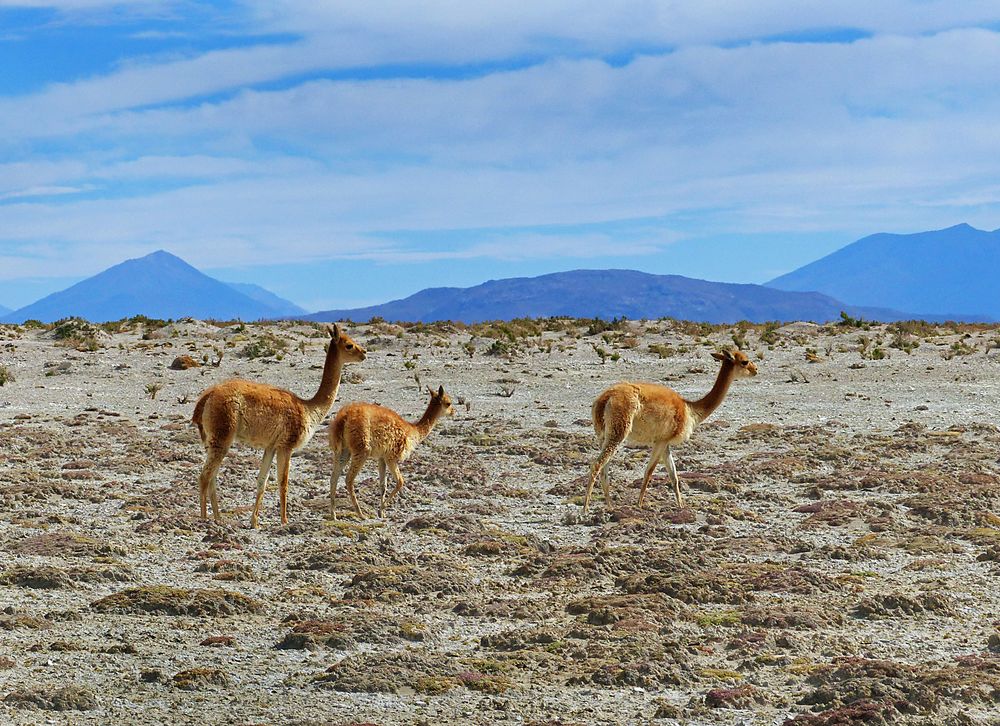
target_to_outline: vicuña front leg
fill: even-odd
[[[649,484],[656,467],[667,448],[666,444],[655,444],[648,464],[645,471],[639,496],[639,501],[638,505],[641,510],[645,505],[645,496]]]
[[[680,483],[674,460],[672,454],[671,448],[667,447],[665,462],[668,468],[669,474],[674,487],[676,505],[679,508],[683,506],[683,496],[681,490]]]
[[[255,504],[251,519],[251,524],[252,528],[258,528],[258,519],[271,467],[275,452],[274,448],[267,448],[264,452],[259,473],[257,480],[257,487],[255,499]]]
[[[388,465],[397,483],[396,486],[389,495],[384,506],[388,507],[396,496],[402,489],[404,485],[404,480],[398,466],[398,463],[393,462]]]

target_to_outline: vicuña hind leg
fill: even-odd
[[[275,448],[269,448],[264,450],[259,473],[257,480],[257,486],[255,500],[255,504],[251,519],[251,526],[256,529],[258,526],[258,519],[267,482],[269,478],[271,467],[275,452]]]
[[[337,484],[344,466],[347,460],[348,456],[346,452],[340,453],[334,452],[333,472],[330,481],[330,512],[332,519],[337,520],[336,510]]]
[[[210,496],[212,503],[213,518],[217,523],[221,521],[216,491],[218,471],[229,447],[214,447],[206,450],[206,460],[199,478],[200,500],[200,512],[202,520],[207,519],[207,504]]]
[[[355,481],[357,476],[366,460],[365,455],[352,455],[346,477],[346,488],[354,510],[359,517],[363,517],[364,515],[356,497],[355,490]]]
[[[602,489],[606,506],[610,506],[611,502],[611,497],[609,485],[609,478],[608,471],[610,462],[603,467],[602,466],[600,478]]]
[[[386,502],[387,488],[386,473],[387,467],[384,459],[380,459],[378,464],[379,478],[379,482],[381,490],[381,497],[377,515],[382,518]]]
[[[280,516],[283,525],[288,523],[287,510],[287,499],[289,480],[291,450],[279,450],[277,468],[279,492]]]
[[[605,469],[608,462],[614,454],[621,440],[613,441],[606,439],[602,450],[591,466],[589,482],[585,494],[585,498],[583,508],[584,513],[588,511],[593,487],[597,478],[600,476],[605,497],[605,506],[611,506],[610,492],[607,482]]]

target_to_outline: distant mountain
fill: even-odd
[[[524,317],[570,316],[611,318],[622,316],[632,319],[668,317],[717,323],[741,321],[802,320],[826,321],[839,318],[840,311],[868,319],[895,320],[913,317],[897,311],[855,307],[815,292],[787,292],[759,285],[712,282],[673,275],[656,275],[630,270],[576,270],[526,278],[492,280],[474,287],[426,289],[404,299],[364,308],[325,311],[306,316],[306,320],[329,321],[344,319],[365,321],[377,315],[391,321],[419,321],[454,320],[468,323]]]
[[[252,299],[271,308],[273,317],[295,317],[307,313],[305,309],[281,297],[258,285],[250,283],[242,283],[226,282],[230,287]]]
[[[2,316],[12,312],[12,310],[2,305],[0,305],[0,316]]]
[[[1000,320],[1000,295],[997,291],[997,274],[1000,269],[1000,230],[989,232],[976,229],[965,223],[947,229],[911,234],[875,234],[859,240],[833,253],[767,283],[768,287],[789,291],[816,291],[860,305],[881,306],[916,312],[920,318],[932,315],[940,318]]]
[[[48,322],[71,316],[77,316],[96,322],[115,320],[140,314],[161,319],[189,317],[229,320],[239,318],[247,321],[278,316],[271,305],[262,303],[199,271],[176,256],[161,250],[137,259],[130,259],[58,292],[0,318],[0,322],[22,322],[30,318]]]

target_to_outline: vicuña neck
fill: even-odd
[[[443,410],[441,406],[432,401],[419,421],[414,424],[419,434],[421,439],[426,438],[442,414]]]
[[[711,390],[703,398],[688,403],[700,422],[708,418],[711,414],[723,401],[733,380],[735,368],[735,364],[726,360],[722,364],[716,380]]]
[[[315,409],[321,409],[325,412],[331,408],[336,397],[340,383],[343,363],[340,357],[336,342],[331,340],[324,365],[323,373],[320,387],[312,398],[305,402],[308,407]]]

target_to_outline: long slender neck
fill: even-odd
[[[325,414],[332,406],[339,388],[343,365],[336,342],[331,340],[325,361],[322,378],[319,388],[313,397],[304,402],[307,407],[316,410],[322,410]]]
[[[419,435],[421,440],[427,437],[442,414],[443,409],[436,401],[432,400],[420,420],[413,424]]]
[[[717,378],[711,390],[702,398],[689,403],[699,422],[704,421],[723,401],[734,378],[735,364],[728,361],[723,361]]]

